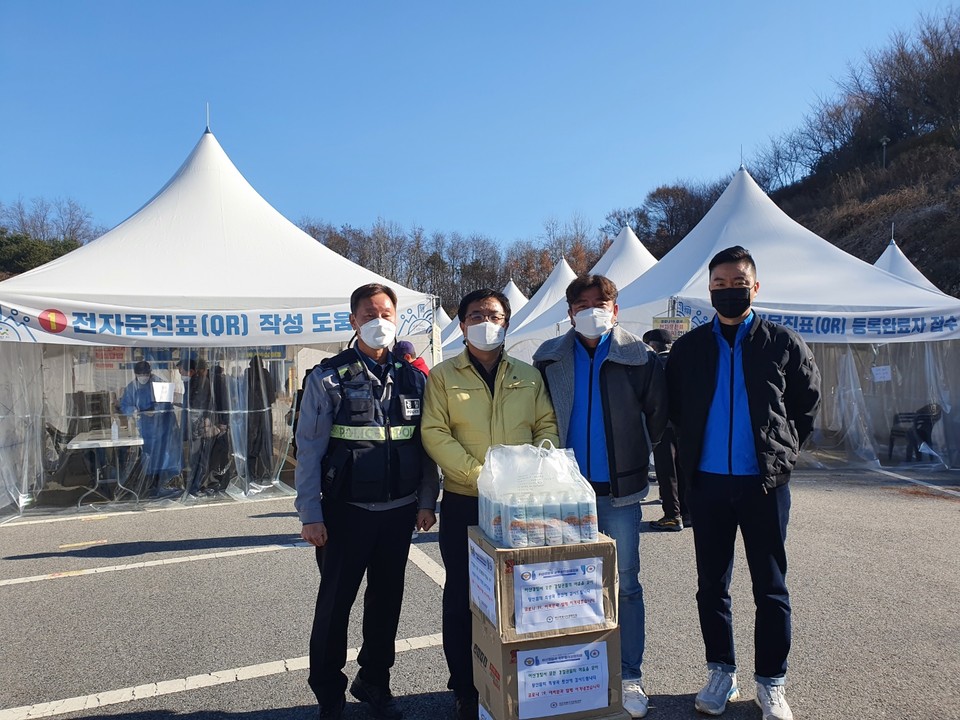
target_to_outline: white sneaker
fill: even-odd
[[[757,689],[756,704],[761,708],[763,720],[793,720],[793,714],[786,701],[784,685],[764,685],[758,682]]]
[[[624,680],[622,684],[622,702],[624,708],[632,718],[643,718],[647,715],[649,707],[649,700],[644,691],[640,680]]]
[[[735,672],[727,672],[718,668],[711,668],[707,684],[698,693],[695,700],[695,709],[706,714],[717,716],[722,714],[726,708],[727,702],[737,700],[740,696]]]

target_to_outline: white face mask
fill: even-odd
[[[383,318],[377,318],[366,323],[359,328],[359,334],[362,341],[369,347],[373,349],[382,349],[387,347],[393,343],[396,336],[396,325],[392,322]]]
[[[469,343],[478,350],[485,351],[490,351],[495,349],[503,344],[505,337],[505,328],[501,325],[490,322],[484,322],[479,324],[468,326],[466,336]]]
[[[585,338],[594,339],[601,337],[612,329],[613,325],[613,312],[600,308],[589,308],[576,313],[573,317],[574,325],[577,332]]]
[[[146,385],[150,380],[150,376],[137,376],[136,378],[138,383],[141,385]]]

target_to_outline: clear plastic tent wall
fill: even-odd
[[[938,342],[867,344],[841,344],[810,343],[823,377],[823,402],[814,433],[806,447],[806,462],[825,467],[860,465],[908,465],[920,463],[935,467],[960,467],[960,416],[955,407],[960,385],[960,340]],[[933,404],[940,413],[931,413],[930,442],[916,448],[920,451],[907,455],[912,437],[909,417],[901,417],[899,432],[894,431],[897,416],[913,415]]]
[[[293,346],[204,348],[138,348],[12,343],[1,345],[0,397],[5,398],[0,428],[0,513],[7,514],[32,506],[49,508],[78,507],[86,503],[137,502],[155,498],[198,498],[222,495],[242,499],[265,491],[292,492],[280,475],[291,439],[293,414],[301,375],[298,366],[311,366],[326,353]]]

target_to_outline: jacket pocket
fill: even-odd
[[[358,502],[381,502],[388,500],[389,486],[386,476],[388,469],[386,460],[387,450],[386,445],[379,444],[372,447],[351,449],[351,456],[352,467],[349,499]]]
[[[321,480],[321,488],[324,499],[335,500],[342,494],[345,479],[349,476],[352,457],[349,449],[342,445],[338,445],[335,450],[324,457],[321,464],[322,475]]]

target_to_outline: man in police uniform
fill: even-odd
[[[339,719],[345,705],[347,625],[362,577],[368,575],[364,602],[363,643],[358,657],[359,673],[349,688],[352,695],[369,706],[376,717],[393,720],[403,716],[389,689],[412,527],[427,531],[436,521],[434,510],[439,488],[437,467],[424,453],[420,437],[421,408],[425,383],[424,375],[388,351],[396,336],[396,296],[392,288],[372,283],[353,291],[350,321],[358,336],[356,346],[322,362],[306,379],[297,429],[296,507],[303,526],[302,537],[316,547],[321,576],[310,646],[310,673],[308,681],[318,700],[321,719]]]

